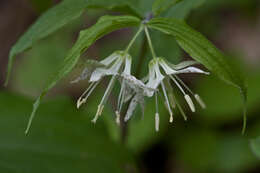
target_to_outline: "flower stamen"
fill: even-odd
[[[161,85],[163,92],[166,102],[168,110],[170,114],[170,120],[169,120],[171,124],[173,121],[173,115],[170,105],[167,95],[164,83],[162,81]]]
[[[101,115],[103,111],[104,105],[98,105],[98,108],[95,116],[93,120],[92,119],[92,123],[94,123],[95,124],[99,116],[101,116]]]
[[[207,108],[206,107],[206,104],[204,102],[200,97],[199,95],[195,93],[194,95],[193,91],[181,80],[178,76],[175,76],[178,81],[195,97],[196,100],[203,109]]]
[[[184,90],[178,82],[174,77],[170,75],[170,77],[175,83],[184,95],[184,97],[190,108],[192,112],[195,112],[195,107],[190,97]]]
[[[195,112],[195,107],[189,95],[186,94],[184,97],[190,108],[192,112]]]
[[[116,122],[119,126],[120,124],[120,114],[117,110],[116,112]]]
[[[80,97],[77,102],[77,108],[79,109],[81,105],[85,103],[87,99],[91,94],[95,88],[96,88],[99,83],[99,81],[97,82],[92,82],[88,88],[86,90]]]
[[[155,116],[155,129],[157,133],[159,130],[159,123],[160,119],[159,118],[159,113],[156,113]]]

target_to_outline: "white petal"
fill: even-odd
[[[153,92],[156,91],[156,90],[152,88],[148,88],[142,81],[135,78],[134,76],[130,75],[122,74],[121,77],[123,77],[123,80],[127,86],[129,88],[134,91],[134,92],[139,94],[142,95],[148,95],[145,93],[149,92]]]
[[[131,101],[129,106],[125,117],[124,120],[126,122],[132,117],[133,113],[137,106],[138,102],[138,97],[140,96],[136,95],[135,95],[133,99]]]
[[[157,61],[152,63],[155,63],[149,66],[149,79],[147,84],[146,85],[147,88],[150,88],[157,89],[157,88],[164,78],[164,77],[161,73]],[[151,92],[147,92],[147,96],[150,97],[154,94],[154,91],[149,91]]]
[[[131,74],[131,70],[132,58],[127,54],[125,58],[125,68],[123,72],[123,73],[129,75]]]
[[[181,70],[176,71],[175,75],[176,74],[185,73],[198,73],[207,74],[208,76],[209,72],[206,72],[198,68],[194,67],[187,67],[189,68],[185,68]]]
[[[109,65],[119,57],[119,55],[115,53],[113,53],[113,54],[104,59],[105,60],[100,61],[100,63],[105,64],[103,65],[108,66]]]
[[[89,81],[91,82],[95,82],[101,79],[106,73],[106,69],[100,68],[97,69],[92,73]]]
[[[164,60],[160,59],[160,63],[159,61],[161,67],[162,67],[165,72],[167,75],[174,74],[176,73],[176,70],[172,69]]]
[[[159,64],[157,62],[154,67],[155,69],[156,76],[156,80],[158,80],[162,81],[164,78],[164,77],[161,73],[159,68]]]
[[[94,82],[100,80],[103,76],[110,75],[116,75],[118,72],[123,62],[124,61],[120,58],[115,61],[117,62],[113,62],[115,63],[108,69],[102,68],[97,68],[92,74],[89,81],[92,82]]]

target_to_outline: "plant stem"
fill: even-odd
[[[132,39],[128,45],[125,51],[125,53],[127,53],[137,38],[140,33],[141,33],[143,29],[143,25],[141,25],[137,32]]]
[[[149,33],[149,32],[146,26],[145,25],[145,29],[144,27],[146,35],[148,42],[152,55],[155,60],[156,56],[152,43]]]

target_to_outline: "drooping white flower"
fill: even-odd
[[[185,91],[185,89],[192,94],[197,101],[201,106],[202,108],[206,107],[204,103],[198,94],[194,94],[188,86],[177,76],[178,74],[187,73],[195,73],[210,74],[198,68],[190,66],[191,65],[196,64],[192,61],[189,61],[181,63],[177,65],[174,65],[167,62],[162,58],[155,58],[149,62],[149,76],[148,81],[145,85],[149,88],[157,89],[160,85],[165,99],[165,103],[170,115],[170,122],[173,122],[173,116],[172,107],[174,107],[173,103],[172,102],[170,97],[169,99],[169,93],[166,86],[168,84],[169,80],[173,81],[183,94],[186,101],[192,112],[195,112],[195,107],[190,96]],[[152,90],[148,90],[150,91],[147,91],[146,95],[150,97],[154,95],[155,93],[156,103],[156,111],[155,118],[156,132],[159,128],[159,116],[158,109],[157,92]]]
[[[96,114],[92,122],[95,123],[100,115],[101,115],[105,104],[114,86],[116,79],[119,74],[130,74],[131,68],[131,64],[132,60],[131,56],[127,53],[123,51],[118,51],[103,60],[98,63],[104,66],[100,67],[100,66],[89,72],[89,79],[90,85],[80,97],[77,102],[77,108],[78,108],[84,103],[88,100],[87,99],[100,82],[103,77],[108,76],[112,76],[110,81],[107,87],[99,105],[98,104],[98,109]],[[85,69],[83,72],[88,70]],[[86,78],[86,76],[83,77]]]
[[[141,106],[143,114],[144,112],[144,97],[147,96],[148,96],[147,93],[152,91],[156,91],[155,89],[147,87],[142,81],[137,79],[134,76],[124,73],[121,76],[123,85],[121,88],[122,91],[124,96],[124,100],[121,100],[121,104],[122,106],[123,102],[127,102],[127,101],[131,100],[130,102],[125,116],[124,119],[125,122],[129,120],[133,114],[133,113],[139,103],[140,107]],[[121,106],[120,107],[118,112],[122,111],[121,110]]]

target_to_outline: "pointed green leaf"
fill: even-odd
[[[172,17],[180,19],[184,19],[189,15],[192,10],[198,7],[204,3],[206,1],[204,0],[184,0],[174,6],[172,8],[167,11],[165,16],[170,17]]]
[[[183,0],[155,0],[152,7],[153,14],[156,16],[172,7],[176,4],[180,2],[181,1]]]
[[[60,3],[47,11],[41,16],[39,18],[25,33],[12,48],[9,55],[9,59],[7,75],[5,85],[7,85],[10,77],[11,70],[15,56],[21,53],[30,48],[38,41],[42,39],[56,31],[81,16],[85,9],[90,8],[101,8],[111,10],[118,11],[134,15],[139,17],[141,16],[133,6],[131,2],[135,0],[128,1],[122,0],[109,0],[111,1],[103,0],[65,0]]]
[[[12,48],[9,55],[9,60],[7,76],[6,83],[7,84],[9,79],[12,66],[15,56],[20,53],[30,48],[34,43],[50,34],[54,32],[65,25],[69,23],[73,20],[79,17],[82,13],[87,4],[87,0],[77,0],[73,1],[69,0],[66,0],[57,5],[50,9],[41,16],[28,30],[18,41]]]
[[[48,91],[49,90],[55,86],[57,82],[67,75],[73,68],[76,64],[81,54],[90,46],[97,40],[103,36],[113,31],[123,28],[131,26],[136,26],[140,24],[140,19],[137,18],[132,16],[102,16],[97,23],[88,29],[81,31],[79,37],[77,41],[68,54],[64,60],[58,72],[50,81],[43,91],[34,104],[33,111],[32,111],[26,132],[27,134],[31,124],[31,123],[38,107],[42,99]]]
[[[176,19],[170,18],[154,18],[148,23],[148,27],[156,29],[164,33],[174,36],[177,41],[182,48],[193,58],[202,64],[211,71],[223,80],[228,83],[240,89],[241,93],[243,97],[244,105],[245,105],[247,98],[247,88],[244,79],[240,73],[238,73],[235,67],[231,65],[231,63],[227,61],[227,59],[223,53],[218,49],[208,40],[201,34],[193,29],[184,22]],[[245,126],[246,120],[245,122],[246,110],[244,106],[244,130]]]

